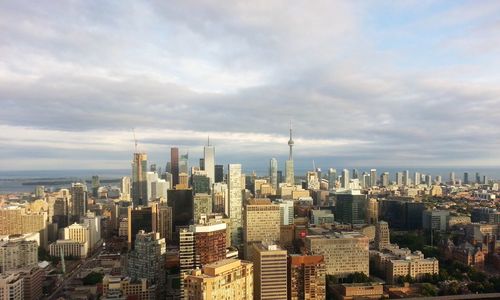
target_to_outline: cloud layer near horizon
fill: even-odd
[[[274,156],[285,158],[289,119],[294,121],[297,157],[308,162],[319,158],[325,168],[331,165],[354,166],[498,166],[500,94],[500,4],[496,1],[417,1],[364,3],[355,1],[297,1],[292,5],[286,1],[218,2],[182,1],[118,2],[80,1],[44,3],[15,1],[0,3],[0,169],[128,168],[133,147],[131,128],[135,128],[142,149],[149,153],[152,161],[165,164],[170,146],[180,146],[198,157],[208,134],[217,148],[218,163],[237,162],[252,164]]]

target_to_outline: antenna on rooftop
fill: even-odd
[[[136,138],[135,129],[134,127],[133,130],[133,135],[135,147],[135,151],[137,154],[138,143]]]

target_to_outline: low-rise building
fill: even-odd
[[[83,258],[87,257],[88,253],[88,248],[86,244],[81,242],[70,240],[57,240],[57,241],[49,245],[49,255],[59,257],[62,252],[64,256],[71,256],[76,257]]]

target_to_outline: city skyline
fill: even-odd
[[[148,3],[117,4],[78,1],[64,4],[7,2],[0,4],[0,15],[2,32],[0,54],[0,170],[39,170],[93,168],[116,169],[128,167],[134,146],[132,128],[136,130],[140,149],[147,152],[152,161],[166,160],[171,146],[192,150],[199,147],[209,134],[218,156],[245,165],[277,156],[279,163],[285,159],[288,123],[294,120],[295,162],[331,160],[333,166],[414,166],[479,167],[500,165],[500,158],[496,154],[500,141],[496,133],[500,121],[488,116],[496,115],[500,93],[496,83],[500,77],[497,34],[500,4],[494,1],[390,2],[365,3],[352,1],[305,3],[289,6],[285,3],[205,4],[182,2],[171,5]],[[192,156],[202,157],[201,153],[192,152]]]

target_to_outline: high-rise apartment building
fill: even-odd
[[[236,259],[225,259],[214,263],[206,265],[201,269],[193,270],[184,280],[184,299],[189,300],[207,299],[216,300],[253,300],[253,264],[249,262]]]
[[[87,189],[85,184],[81,183],[73,183],[70,190],[71,196],[71,203],[72,221],[79,222],[80,218],[84,216],[87,210]]]
[[[135,237],[134,249],[128,253],[127,268],[127,274],[134,280],[147,279],[149,283],[157,284],[161,290],[165,285],[165,270],[166,248],[165,239],[160,238],[159,233],[151,232],[147,233],[141,230]]]
[[[403,176],[403,172],[397,172],[396,175],[396,184],[399,186],[403,186],[404,184]]]
[[[25,299],[24,295],[24,291],[23,278],[18,274],[0,274],[0,299],[11,300],[23,300]]]
[[[414,177],[414,186],[416,186],[420,185],[421,181],[421,174],[419,172],[415,172]]]
[[[280,213],[280,207],[278,204],[274,204],[268,199],[251,199],[245,207],[244,218],[244,223],[243,227],[244,233],[245,257],[249,257],[249,248],[252,243],[260,242],[272,244],[280,240],[280,226],[281,222]]]
[[[282,200],[278,202],[275,203],[279,204],[280,210],[280,225],[292,225],[294,222],[294,201],[292,200]]]
[[[287,266],[288,268],[287,255],[287,251],[274,244],[270,245],[270,244],[254,243],[250,251],[251,253],[251,260],[254,265],[254,299],[262,300],[266,299],[271,300],[286,300],[288,293]]]
[[[305,238],[305,244],[308,252],[314,255],[323,255],[325,260],[326,274],[342,278],[356,272],[361,272],[367,275],[369,274],[369,238],[357,232],[333,232],[332,234],[326,235],[310,235]]]
[[[215,183],[215,147],[210,145],[209,141],[208,143],[204,148],[204,169],[207,173],[207,175],[210,180],[210,185],[214,183]]]
[[[452,185],[454,185],[456,181],[455,174],[454,172],[450,172],[449,179],[449,183]]]
[[[179,150],[177,147],[173,147],[172,149],[171,147],[171,154],[170,165],[172,177],[172,186],[175,187],[178,183],[179,185]]]
[[[381,182],[380,185],[383,187],[388,187],[389,185],[389,173],[387,172],[383,172],[385,173],[382,173],[380,177],[382,178],[380,178]]]
[[[326,299],[326,281],[325,277],[326,273],[326,268],[323,255],[291,255],[288,257],[289,265],[289,287],[288,292],[290,300],[303,300],[307,299],[314,300],[322,300]]]
[[[147,171],[147,153],[134,153],[134,157],[132,165],[132,200],[134,206],[147,205],[148,198],[147,196],[148,194],[147,179],[146,175]]]
[[[228,183],[229,199],[228,203],[229,205],[228,210],[231,221],[231,241],[234,246],[239,246],[242,241],[242,191],[244,188],[242,185],[242,179],[241,164],[228,164]]]
[[[121,200],[130,201],[131,185],[131,178],[127,176],[121,178],[121,196],[120,198]]]
[[[0,241],[0,273],[4,273],[10,271],[21,268],[30,267],[35,267],[38,263],[38,245],[36,241],[20,240],[10,240],[6,241]]]
[[[463,181],[464,184],[468,184],[470,183],[469,180],[469,174],[468,172],[464,172]]]
[[[278,189],[278,162],[276,158],[271,158],[270,162],[269,171],[270,183],[272,187],[275,191]]]

